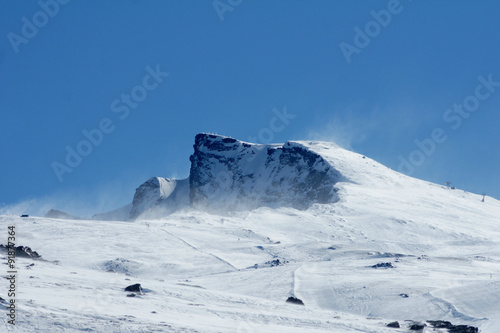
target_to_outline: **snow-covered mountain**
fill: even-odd
[[[482,202],[482,196],[415,179],[396,172],[367,157],[343,149],[331,143],[300,141],[276,145],[255,145],[220,136],[201,134],[196,137],[189,180],[177,181],[154,177],[138,188],[129,212],[135,210],[138,217],[135,221],[106,221],[60,220],[52,218],[0,216],[0,229],[15,224],[17,244],[31,247],[47,261],[18,258],[17,326],[24,332],[53,331],[141,332],[406,332],[426,325],[420,332],[447,332],[446,325],[456,332],[474,332],[477,326],[484,332],[499,332],[500,321],[500,202],[487,196]],[[141,283],[142,291],[126,292],[124,287]],[[304,305],[286,303],[291,296],[302,300]],[[6,316],[1,316],[1,325],[10,328]],[[1,289],[7,290],[7,281],[2,279]],[[396,320],[400,328],[386,326]]]

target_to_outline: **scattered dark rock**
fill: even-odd
[[[19,217],[24,218],[26,218],[30,216],[26,214],[25,214],[24,214]]]
[[[435,328],[450,328],[454,326],[448,321],[444,321],[439,320],[435,321],[426,321],[430,324]]]
[[[372,266],[370,267],[375,268],[394,268],[394,267],[391,262],[388,262],[384,263],[379,263]]]
[[[398,295],[404,298],[408,298],[409,296],[409,295],[405,293],[402,293]]]
[[[128,297],[136,297],[136,294],[135,293],[131,293],[126,295]]]
[[[332,246],[328,247],[329,250],[336,250],[336,248]]]
[[[409,330],[418,331],[418,330],[422,330],[424,329],[426,325],[422,323],[413,323],[409,328]]]
[[[476,327],[464,325],[457,325],[449,329],[449,332],[452,333],[478,333],[479,331],[480,330]]]
[[[17,257],[37,259],[41,258],[41,257],[37,252],[32,250],[30,247],[24,246],[18,246],[16,247],[15,248],[15,256]],[[0,244],[0,250],[7,251],[8,251],[9,247],[2,244]]]
[[[297,298],[293,297],[289,297],[286,301],[288,303],[296,304],[300,305],[304,305],[303,301]]]
[[[283,261],[278,260],[280,259],[274,259],[274,260],[266,262],[265,264],[267,264],[271,266],[269,267],[273,267],[282,265],[287,262]]]
[[[289,261],[282,259],[281,260],[277,258],[270,261],[268,261],[262,264],[256,264],[253,266],[247,268],[253,268],[257,269],[258,268],[271,267],[275,267],[283,265],[289,263]]]
[[[398,321],[394,321],[394,322],[389,323],[385,326],[395,328],[400,328],[400,325]]]
[[[140,284],[133,284],[135,285],[131,285],[127,286],[124,290],[126,291],[133,292],[142,292],[142,289]]]
[[[437,321],[426,321],[434,328],[443,328],[448,329],[448,333],[476,333],[480,330],[476,327],[464,325],[453,325],[451,322],[447,321],[435,320]]]

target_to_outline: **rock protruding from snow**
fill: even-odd
[[[302,300],[292,296],[291,296],[285,301],[288,303],[290,303],[300,305],[304,305],[303,301]]]
[[[208,134],[198,134],[195,139],[194,153],[190,158],[191,163],[190,176],[190,200],[192,205],[205,208],[230,210],[251,209],[263,206],[275,207],[282,206],[293,207],[299,209],[306,209],[315,203],[330,203],[338,200],[335,185],[343,176],[318,154],[310,150],[297,142],[288,142],[283,145],[265,145],[245,143],[228,137]]]
[[[142,291],[142,289],[141,284],[137,283],[137,284],[127,286],[124,290],[127,291],[133,292],[137,292],[141,293]]]
[[[15,251],[15,253],[14,257],[30,258],[35,259],[39,259],[42,257],[37,252],[32,250],[31,248],[27,246],[23,246],[11,247],[10,245],[6,245],[0,244],[0,249],[1,251],[10,252]]]
[[[130,219],[135,219],[141,215],[146,218],[153,217],[164,216],[189,204],[189,183],[187,179],[181,180],[170,179],[158,177],[152,177],[136,189],[130,213]]]

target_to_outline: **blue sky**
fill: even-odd
[[[500,2],[492,0],[476,1],[265,1],[231,0],[209,1],[70,1],[42,0],[38,2],[0,1],[0,111],[0,206],[15,208],[13,212],[36,213],[51,206],[82,215],[117,207],[131,201],[135,188],[152,176],[187,177],[195,133],[214,132],[245,140],[282,142],[294,139],[317,139],[330,140],[415,177],[442,184],[446,181],[459,188],[500,198],[500,60]],[[66,161],[68,150],[81,154]],[[278,113],[284,120],[275,120]]]

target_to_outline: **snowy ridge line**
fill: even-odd
[[[349,195],[348,189],[359,187],[379,191],[406,187],[408,191],[431,189],[441,189],[450,192],[449,188],[410,177],[392,170],[365,156],[341,148],[333,143],[317,141],[289,141],[282,144],[254,144],[215,134],[201,133],[195,136],[194,153],[190,156],[191,165],[189,178],[181,180],[153,177],[137,188],[131,208],[126,206],[111,212],[96,215],[95,218],[110,219],[118,219],[129,213],[127,220],[161,218],[180,210],[193,208],[217,213],[230,214],[235,211],[254,209],[263,206],[274,208],[285,207],[308,209],[311,205],[319,203],[330,203],[345,200]],[[411,195],[404,195],[407,205],[415,201]],[[476,195],[464,192],[471,199],[476,199]],[[457,197],[462,191],[456,190]]]

